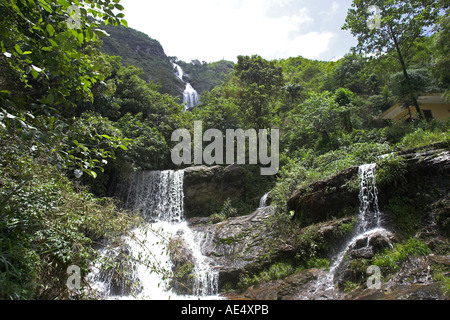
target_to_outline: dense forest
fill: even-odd
[[[96,245],[104,239],[117,239],[140,221],[137,216],[123,209],[119,199],[113,197],[115,183],[131,172],[147,170],[180,169],[171,162],[172,132],[182,127],[194,131],[194,121],[203,120],[203,128],[228,129],[280,129],[280,172],[260,186],[255,185],[247,192],[261,195],[271,189],[271,201],[276,207],[280,226],[292,220],[287,201],[295,189],[331,176],[346,168],[372,162],[384,154],[440,143],[448,147],[450,122],[430,119],[419,109],[418,98],[422,95],[434,93],[450,99],[450,19],[447,1],[389,1],[376,1],[385,9],[381,29],[368,29],[366,8],[370,1],[354,0],[344,25],[358,40],[358,46],[336,62],[317,61],[299,57],[269,61],[257,55],[237,57],[237,62],[221,61],[210,63],[197,61],[186,62],[165,55],[163,45],[144,34],[128,28],[119,0],[90,1],[42,0],[0,0],[0,299],[51,299],[86,298],[85,293],[69,291],[66,285],[68,266],[77,265],[85,275],[90,265],[97,257]],[[172,62],[177,62],[189,76],[189,80],[201,94],[201,104],[191,111],[185,111],[180,99],[184,85],[175,77]],[[379,116],[395,104],[416,108],[418,112],[410,122],[384,120]],[[401,172],[395,158],[386,162],[395,170],[388,173],[395,176]],[[407,231],[403,240],[407,241],[414,235]],[[449,228],[448,216],[442,224]],[[448,276],[442,280],[448,288]]]

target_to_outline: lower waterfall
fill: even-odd
[[[391,233],[382,227],[382,220],[381,213],[378,206],[378,191],[376,185],[376,163],[361,165],[359,168],[359,214],[354,236],[346,244],[332,260],[328,273],[316,281],[307,295],[299,298],[308,299],[315,299],[320,298],[331,299],[336,298],[335,285],[335,278],[339,269],[343,262],[347,252],[359,241],[363,240],[367,240],[367,245],[369,245],[370,239],[376,235],[381,235],[388,238]]]
[[[101,264],[94,267],[91,276],[92,288],[99,292],[102,299],[147,299],[156,300],[179,299],[221,299],[218,295],[218,274],[210,265],[207,257],[202,254],[201,249],[203,235],[191,230],[184,218],[183,202],[184,198],[183,186],[184,170],[176,171],[169,170],[141,172],[135,175],[134,180],[128,192],[126,207],[141,212],[145,222],[122,239],[124,244],[120,249],[116,248],[106,247],[100,252],[103,256],[112,259],[127,255],[132,262],[131,271],[126,280],[107,270],[103,270]],[[191,290],[192,295],[180,295],[173,289],[171,284],[173,264],[170,257],[169,248],[173,239],[181,241],[190,250],[194,263],[192,274],[194,278]],[[137,289],[131,291],[129,283],[133,283]]]

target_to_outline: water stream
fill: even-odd
[[[259,208],[263,208],[267,207],[267,201],[269,194],[270,193],[267,193],[263,195],[260,200],[259,207]]]
[[[354,236],[352,238],[332,260],[329,270],[325,276],[321,277],[316,281],[307,295],[301,298],[307,299],[326,298],[336,298],[335,283],[338,270],[343,262],[347,252],[358,242],[366,239],[368,247],[370,241],[373,236],[378,235],[388,237],[391,233],[382,227],[382,215],[378,206],[378,191],[376,185],[376,163],[362,165],[359,168],[359,180],[360,184],[359,197],[359,214]]]

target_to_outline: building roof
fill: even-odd
[[[404,107],[406,105],[403,103],[398,103],[393,106],[381,114],[380,118],[384,119],[401,120],[406,120],[413,116],[417,113],[414,106]],[[427,107],[438,108],[445,108],[450,110],[450,105],[445,99],[442,95],[442,93],[431,93],[418,97],[418,102],[421,107],[425,110],[427,110]]]

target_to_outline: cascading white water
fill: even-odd
[[[376,185],[376,178],[375,173],[376,167],[376,163],[371,164],[366,164],[359,167],[360,187],[359,199],[360,201],[359,216],[359,220],[358,226],[360,229],[359,231],[363,233],[371,229],[379,228],[381,223],[380,218],[381,215],[378,206],[378,191]]]
[[[334,289],[334,282],[337,271],[343,262],[345,256],[349,249],[353,247],[357,242],[363,239],[367,239],[367,245],[368,245],[372,236],[377,235],[381,235],[389,238],[390,232],[381,226],[381,213],[378,206],[378,191],[376,185],[376,163],[372,163],[359,166],[359,180],[360,184],[359,199],[360,202],[358,220],[356,228],[356,234],[334,258],[326,276],[318,280],[314,286],[314,290],[312,296],[319,291],[323,292]]]
[[[186,86],[185,90],[183,93],[183,103],[185,103],[186,104],[188,109],[189,109],[197,105],[199,100],[199,96],[198,92],[194,89],[190,83],[187,83]]]
[[[267,193],[263,195],[260,200],[259,207],[259,208],[263,208],[267,206],[267,200],[269,193]]]
[[[129,190],[126,207],[139,211],[147,222],[132,231],[130,235],[123,239],[127,254],[135,260],[131,279],[139,283],[140,290],[133,294],[120,292],[114,295],[110,278],[97,269],[92,276],[94,281],[93,287],[99,291],[104,298],[125,299],[137,298],[142,299],[178,299],[199,298],[218,299],[218,273],[211,268],[207,258],[201,252],[201,239],[204,235],[191,231],[184,218],[184,198],[183,185],[184,171],[175,171],[167,170],[142,172],[135,175],[134,180]],[[193,273],[194,277],[193,296],[178,295],[170,286],[173,265],[168,251],[170,242],[174,238],[181,239],[192,254],[194,264]],[[117,249],[106,248],[102,250],[104,256],[111,256]]]
[[[175,71],[175,75],[182,81],[184,82],[183,78],[184,74],[184,73],[182,69],[178,64],[174,63],[172,64],[173,66]]]
[[[200,97],[198,93],[192,86],[189,82],[186,82],[185,91],[184,89],[183,96],[183,103],[186,104],[186,109],[188,109],[192,108],[198,104],[199,102],[199,97]],[[174,63],[172,63],[174,70],[175,75],[182,81],[185,82],[183,78],[184,74],[184,73],[182,69],[178,64]]]

